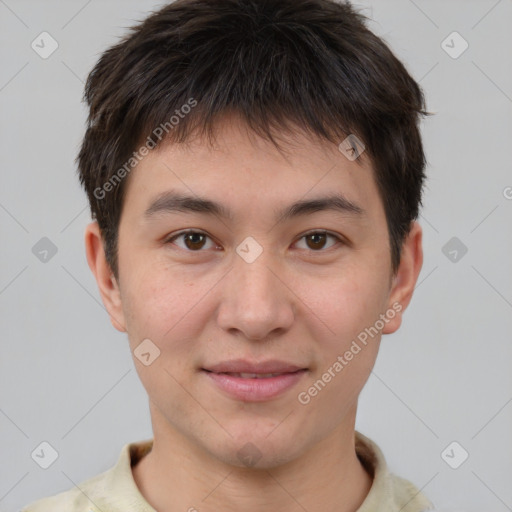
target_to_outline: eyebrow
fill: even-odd
[[[204,198],[188,195],[173,191],[169,191],[161,194],[154,199],[144,213],[144,217],[148,220],[157,214],[174,213],[178,212],[189,213],[200,213],[217,216],[221,217],[228,220],[233,220],[234,216],[230,210],[220,203]],[[305,215],[321,211],[333,211],[351,214],[355,216],[362,216],[366,213],[364,209],[341,194],[330,194],[330,195],[309,200],[300,200],[280,210],[275,211],[276,218],[281,222],[291,218]]]

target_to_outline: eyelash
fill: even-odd
[[[173,235],[165,240],[164,244],[171,244],[175,240],[182,236],[189,234],[198,234],[203,235],[213,241],[210,236],[205,233],[201,231],[195,230],[185,230]],[[298,240],[301,240],[309,236],[317,234],[326,235],[335,239],[340,244],[345,244],[344,240],[339,236],[327,231],[323,230],[317,230],[308,232],[302,235]],[[310,252],[317,253],[326,252],[337,244],[334,245],[325,249],[314,250],[310,249]],[[203,248],[196,251],[179,247],[181,249],[187,252],[194,253],[204,252]]]

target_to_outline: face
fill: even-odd
[[[393,276],[385,215],[369,162],[362,153],[363,166],[346,158],[334,144],[314,142],[303,135],[294,135],[286,154],[279,153],[272,144],[244,131],[237,122],[219,124],[215,148],[198,139],[186,145],[165,145],[146,156],[129,177],[119,229],[119,278],[110,290],[101,291],[115,327],[127,332],[135,366],[151,401],[153,430],[184,438],[201,453],[238,467],[248,463],[268,468],[291,461],[353,423],[358,396],[373,367],[382,334],[396,331],[419,269],[417,257],[414,270]]]

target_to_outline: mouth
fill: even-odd
[[[255,372],[215,371],[203,368],[202,371],[209,380],[219,390],[225,395],[233,399],[250,402],[261,402],[270,400],[279,397],[296,385],[304,376],[308,372],[307,368],[296,368],[285,371],[264,372]]]

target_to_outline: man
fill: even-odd
[[[378,445],[354,430],[358,397],[373,368],[382,336],[398,330],[422,266],[422,230],[417,222],[426,162],[418,126],[420,115],[426,115],[422,90],[383,42],[365,27],[365,19],[349,4],[323,0],[177,0],[149,16],[118,44],[106,51],[87,79],[85,96],[90,109],[88,126],[77,162],[94,221],[85,230],[87,258],[114,327],[127,335],[137,371],[149,397],[154,439],[125,445],[116,466],[70,490],[27,506],[25,512],[56,511],[247,511],[418,512],[431,509],[430,501],[411,483],[390,473]]]

